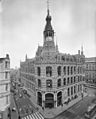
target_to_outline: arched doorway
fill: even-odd
[[[42,95],[39,91],[37,94],[38,98],[37,97],[38,101],[38,105],[42,106]]]
[[[62,103],[62,92],[59,92],[57,95],[57,106],[60,106]]]
[[[50,93],[47,93],[45,96],[45,108],[54,108],[54,95]]]

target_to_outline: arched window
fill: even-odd
[[[60,87],[61,85],[61,79],[58,79],[57,83],[57,87]]]
[[[46,76],[52,76],[52,67],[48,66],[47,68],[46,66]]]
[[[66,85],[66,78],[64,78],[63,81],[63,85]]]
[[[71,67],[71,76],[73,73],[73,67]]]
[[[69,84],[69,76],[67,79],[67,84]]]
[[[54,95],[50,93],[46,93],[48,94],[45,94],[45,108],[54,108]]]
[[[58,66],[57,69],[58,76],[61,76],[61,66]]]
[[[46,87],[48,88],[52,88],[52,80],[48,79],[50,80],[46,80]]]
[[[59,92],[57,95],[57,106],[60,106],[62,103],[62,92]]]
[[[38,105],[42,106],[42,94],[39,92],[37,93],[38,97]]]
[[[74,66],[74,74],[76,74],[76,66]]]
[[[38,87],[41,87],[41,81],[42,80],[38,79]]]
[[[64,75],[66,75],[66,67],[65,65],[63,69]]]
[[[67,73],[69,76],[69,65],[67,68]]]
[[[37,67],[37,75],[40,76],[41,74],[41,68],[39,67]]]
[[[74,86],[74,95],[76,92],[76,86]]]

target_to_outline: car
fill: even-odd
[[[27,94],[27,90],[23,90],[23,93],[26,94]]]
[[[16,108],[14,107],[13,106],[12,111],[16,111]]]
[[[19,94],[19,97],[22,98],[24,96],[21,94]]]

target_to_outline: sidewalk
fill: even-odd
[[[12,111],[13,106],[14,107],[16,108],[16,107],[13,95],[11,93],[11,102],[10,106],[11,112],[11,119],[18,119],[18,115],[17,108],[16,111]]]
[[[61,113],[73,106],[75,104],[82,100],[82,98],[80,97],[76,99],[71,101],[72,102],[67,105],[65,104],[62,106],[60,106],[55,109],[56,108],[52,109],[48,109],[40,110],[41,114],[46,118],[48,118],[46,119],[50,118],[48,119],[53,118],[57,116]],[[84,96],[85,97],[88,95],[85,93]]]
[[[45,118],[46,119],[46,118],[49,119],[47,118],[51,119],[52,117],[52,119],[57,116],[61,113],[73,106],[73,105],[77,103],[81,100],[82,100],[82,98],[80,95],[79,98],[76,99],[71,101],[71,103],[70,101],[68,105],[64,104],[62,105],[64,106],[60,106],[53,109],[48,109],[48,108],[43,110],[42,108],[37,106],[34,102],[33,106],[34,104],[34,107],[38,107],[39,110],[38,110]],[[31,97],[30,96],[31,103],[33,99],[34,101],[33,102],[37,100],[35,99],[34,99]],[[86,92],[85,94],[84,92],[84,97],[83,98],[87,96]]]

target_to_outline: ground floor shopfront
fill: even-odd
[[[54,94],[55,93],[49,93],[49,92],[42,95],[42,99],[40,96],[38,100],[39,110],[45,118],[52,118],[56,116],[69,108],[78,102],[83,99],[83,97],[87,95],[87,94],[84,93],[86,92],[82,93],[80,92],[76,94],[73,96],[67,97],[65,101],[63,98],[63,96],[61,91]],[[39,95],[41,95],[40,93],[39,91]]]
[[[63,104],[68,104],[68,103],[72,101],[70,100],[74,100],[80,96],[83,98],[83,92],[82,87],[78,92],[74,90],[76,88],[71,87],[69,88],[57,91],[50,92],[38,91],[37,94],[36,99],[37,97],[37,105],[38,105],[44,109],[45,108],[51,108],[49,109],[60,107],[58,106],[63,106]]]

